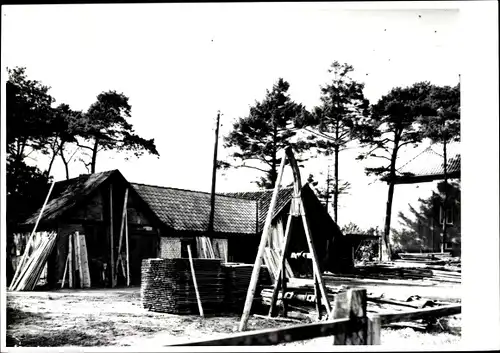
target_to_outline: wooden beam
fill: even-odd
[[[197,341],[191,341],[183,343],[171,345],[172,346],[225,346],[248,345],[273,345],[286,342],[291,342],[335,335],[348,330],[349,322],[348,318],[309,324],[298,325],[282,328],[277,328],[262,330],[246,332],[230,335],[224,337],[211,340]]]
[[[125,213],[125,234],[126,258],[126,262],[127,286],[130,286],[130,276],[129,257],[129,247],[128,228],[128,215],[129,214]]]
[[[71,232],[68,237],[69,241],[68,242],[68,248],[69,268],[69,274],[68,278],[69,282],[69,288],[73,288],[73,241],[73,235]]]
[[[111,286],[113,288],[116,286],[115,277],[114,254],[114,235],[113,226],[114,228],[113,221],[113,186],[111,183],[109,188],[110,192],[109,198],[110,206],[110,254]]]
[[[312,261],[314,273],[319,283],[319,288],[322,296],[324,300],[324,304],[329,317],[331,314],[330,303],[329,303],[325,284],[322,277],[321,271],[319,265],[318,257],[316,253],[315,247],[311,236],[309,224],[305,210],[302,197],[301,196],[300,201],[301,208],[300,206],[302,221],[303,221],[304,229],[309,249],[309,251],[312,256]]]
[[[68,254],[65,264],[65,266],[63,276],[61,287],[61,289],[64,288],[64,287],[66,276],[67,271],[68,267],[69,258],[69,254]]]
[[[256,258],[251,278],[241,319],[239,327],[239,331],[245,331],[247,323],[254,297],[261,266],[262,258],[269,236],[269,231],[272,221],[272,217],[275,207],[284,169],[287,156],[283,155],[281,161],[280,167],[276,182],[276,186],[273,193],[269,209],[267,215]]]
[[[274,317],[275,305],[277,300],[279,288],[281,277],[282,272],[284,272],[284,264],[286,260],[286,252],[288,248],[291,236],[292,228],[292,217],[293,217],[290,213],[287,220],[284,239],[284,244],[279,264],[280,266],[278,271],[277,276],[273,290],[269,312],[269,317]]]
[[[368,335],[367,340],[368,338],[367,344],[370,345],[380,345],[381,343],[381,327],[380,316],[378,315],[374,315],[369,317],[368,322]]]
[[[200,295],[198,289],[194,266],[192,257],[190,243],[189,245],[188,243],[187,248],[189,259],[191,270],[192,277],[194,285],[198,306],[201,318],[202,317],[204,317],[204,314],[201,301]]]
[[[428,317],[440,317],[459,314],[461,313],[461,304],[456,304],[454,305],[450,305],[438,307],[431,308],[427,308],[395,313],[379,313],[381,325],[383,325],[395,322],[409,321],[416,320]]]
[[[125,221],[127,211],[128,189],[126,187],[125,192],[123,206],[121,221],[120,230],[119,241],[117,258],[114,281],[117,282],[117,279],[118,267],[121,262],[123,273],[125,277],[125,271],[123,266],[121,250],[122,249],[123,237]]]

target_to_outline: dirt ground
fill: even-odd
[[[237,331],[240,315],[201,318],[193,315],[177,315],[149,312],[141,307],[140,287],[122,289],[76,290],[62,290],[46,292],[7,292],[7,346],[30,347],[87,346],[129,346],[154,347],[180,343],[192,340],[207,339],[225,335]],[[381,340],[384,346],[404,346],[408,347],[426,345],[456,344],[460,342],[461,332],[461,315],[441,320],[440,325],[433,328],[428,332],[418,332],[411,328],[395,329],[383,328]],[[288,326],[294,324],[258,318],[251,316],[248,325],[249,330]],[[329,337],[301,342],[289,343],[285,345],[323,346],[331,344],[332,339]]]

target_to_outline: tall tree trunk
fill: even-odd
[[[99,144],[99,140],[100,139],[96,138],[92,153],[91,166],[91,174],[94,174],[96,171],[96,163],[98,148]]]
[[[64,150],[62,149],[60,149],[60,155],[64,165],[65,166],[66,180],[68,180],[70,179],[69,174],[69,161],[67,161],[64,155]]]
[[[338,222],[338,203],[339,183],[339,179],[338,174],[339,164],[338,160],[339,154],[339,148],[336,144],[334,152],[335,156],[334,173],[334,183],[333,200],[334,216],[334,220],[337,224]]]
[[[389,183],[388,196],[386,206],[386,211],[384,228],[383,241],[383,248],[385,248],[385,254],[382,250],[382,256],[381,260],[386,261],[390,260],[392,256],[391,249],[390,240],[389,240],[391,220],[393,198],[395,185],[394,180],[396,173],[396,164],[397,154],[399,146],[399,134],[396,132],[394,142],[394,148],[392,153],[389,177]]]
[[[326,210],[328,214],[329,203],[330,187],[330,165],[328,164],[327,174],[326,185],[326,201],[325,199],[326,205]]]
[[[443,210],[443,221],[442,232],[441,249],[441,253],[444,253],[444,243],[446,242],[447,224],[447,207],[448,191],[448,187],[447,164],[447,148],[446,137],[444,140],[443,146],[444,164],[443,162],[444,182],[445,182],[444,187],[444,199],[442,208]]]

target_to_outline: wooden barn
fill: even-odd
[[[69,251],[69,235],[77,232],[85,238],[87,257],[91,286],[96,287],[126,284],[125,270],[116,265],[119,257],[126,258],[124,243],[128,240],[130,285],[140,284],[142,260],[148,258],[170,258],[187,257],[187,245],[191,245],[194,257],[198,257],[200,250],[200,237],[209,237],[215,255],[227,262],[254,263],[273,190],[240,193],[216,194],[213,232],[207,233],[210,211],[210,193],[133,183],[129,183],[118,170],[113,170],[79,177],[56,183],[37,227],[37,231],[57,231],[56,247],[49,257],[47,268],[47,279],[50,286],[61,286]],[[352,264],[350,253],[339,246],[342,234],[307,184],[303,188],[304,203],[310,222],[312,236],[323,270],[337,271]],[[284,188],[279,191],[278,200],[273,217],[271,243],[279,247],[292,197],[292,188]],[[291,252],[308,252],[302,226],[294,227],[291,240]],[[39,210],[18,226],[18,231],[27,234],[32,230],[39,216]]]

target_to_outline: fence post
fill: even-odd
[[[381,343],[380,337],[381,333],[381,320],[379,315],[373,315],[368,318],[368,340],[367,344],[370,345],[380,345]]]
[[[350,320],[346,332],[335,335],[333,345],[367,345],[368,329],[368,319],[366,314],[367,298],[366,289],[350,289],[346,292],[339,293],[335,296],[333,316],[333,319],[344,318],[349,318]]]

